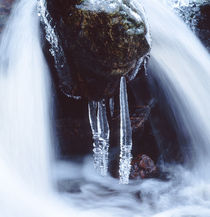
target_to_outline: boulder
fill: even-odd
[[[50,43],[45,43],[45,52],[54,78],[56,90],[57,102],[56,130],[60,146],[61,155],[65,157],[72,156],[90,154],[92,151],[92,133],[89,124],[87,106],[88,100],[94,99],[107,98],[114,95],[114,114],[112,117],[108,113],[108,119],[110,126],[111,133],[110,138],[110,170],[114,177],[118,177],[119,155],[120,122],[119,117],[119,80],[122,74],[126,74],[128,79],[128,97],[133,133],[133,144],[132,155],[137,156],[140,152],[150,156],[156,163],[160,157],[166,161],[180,161],[181,151],[177,141],[177,135],[173,127],[174,121],[166,117],[169,112],[165,112],[160,106],[167,107],[159,97],[160,94],[150,94],[147,75],[142,67],[134,79],[129,82],[129,76],[133,71],[132,69],[136,67],[136,61],[149,50],[149,46],[146,40],[146,29],[144,22],[137,21],[133,18],[129,18],[131,12],[136,11],[126,3],[125,5],[129,11],[119,7],[118,1],[113,5],[110,0],[104,1],[98,0],[91,8],[88,1],[78,1],[50,0],[47,5],[48,10],[52,18],[51,25],[55,27],[54,29],[66,59],[64,68],[59,71],[55,66],[54,57],[49,53]],[[132,29],[132,22],[134,29],[144,29],[143,33],[138,35],[134,31],[130,36],[126,30]],[[131,70],[127,70],[125,66],[132,66],[132,59],[135,63]],[[82,100],[73,99],[74,96],[82,96]],[[152,97],[156,99],[157,103],[152,103]],[[108,99],[106,99],[107,110],[110,114],[108,107]],[[107,4],[114,7],[108,7]]]
[[[62,91],[67,95],[72,97],[79,96],[91,100],[98,100],[102,98],[113,96],[116,90],[119,86],[119,80],[122,75],[131,75],[139,64],[138,63],[139,59],[149,52],[150,47],[146,38],[147,30],[144,21],[143,15],[136,11],[129,3],[119,1],[107,0],[109,1],[99,0],[96,1],[82,0],[71,1],[67,0],[49,0],[47,3],[47,9],[52,19],[51,23],[54,29],[63,52],[64,64],[61,69],[58,65],[55,70],[57,82]],[[44,51],[49,56],[49,44]],[[54,62],[51,57],[50,63]]]

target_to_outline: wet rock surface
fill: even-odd
[[[132,160],[131,165],[131,171],[130,178],[133,179],[142,178],[140,179],[148,178],[152,178],[157,177],[158,173],[157,167],[156,167],[154,162],[149,156],[142,154],[144,155],[139,155]]]
[[[137,61],[148,52],[150,48],[145,36],[147,32],[144,22],[144,17],[127,3],[122,4],[117,1],[107,1],[99,0],[92,3],[88,0],[82,1],[76,1],[60,0],[58,1],[52,0],[47,2],[47,8],[52,18],[52,22],[56,32],[66,60],[64,65],[69,65],[58,72],[54,71],[57,75],[58,85],[65,94],[71,96],[81,96],[85,98],[96,100],[114,95],[119,85],[119,80],[122,75],[132,72],[137,65]],[[46,51],[50,50],[47,47]],[[51,63],[54,61],[51,58]]]
[[[200,13],[198,17],[197,18],[197,34],[209,51],[210,53],[210,2],[209,2],[200,6]]]

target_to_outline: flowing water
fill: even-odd
[[[175,165],[163,166],[172,174],[169,181],[152,180],[138,181],[132,181],[127,185],[119,185],[119,181],[109,176],[103,178],[95,172],[91,158],[87,158],[82,164],[70,162],[54,162],[53,157],[53,142],[49,112],[50,102],[50,81],[46,64],[41,50],[39,30],[39,20],[36,9],[36,0],[19,0],[15,6],[6,28],[1,36],[0,47],[0,124],[0,217],[74,217],[115,216],[125,217],[210,217],[210,174],[209,170],[210,148],[210,104],[207,96],[210,91],[210,56],[198,40],[182,21],[165,6],[161,5],[159,0],[142,0],[151,29],[151,34],[153,40],[148,75],[159,82],[165,93],[175,116],[179,131],[185,132],[192,149],[192,161],[194,165],[191,169]],[[136,8],[140,7],[137,0],[132,2]],[[57,182],[59,187],[57,192]]]
[[[193,154],[193,160],[199,168],[199,172],[203,172],[203,175],[209,176],[210,174],[206,173],[206,168],[208,168],[210,152],[210,127],[209,123],[210,117],[210,105],[208,97],[208,93],[210,90],[210,74],[209,70],[210,64],[210,56],[208,52],[191,32],[178,17],[172,16],[172,12],[154,1],[153,6],[149,5],[145,2],[145,6],[147,9],[147,13],[150,19],[151,33],[153,36],[153,43],[150,62],[150,75],[155,78],[163,89],[172,110],[176,118],[179,130],[185,133],[191,146]],[[155,8],[159,7],[159,10],[154,13]],[[164,21],[167,17],[171,17],[166,21]],[[175,25],[175,27],[169,27]]]
[[[20,179],[24,179],[29,184],[36,190],[46,189],[49,184],[50,176],[49,172],[50,162],[50,148],[51,142],[49,124],[49,116],[48,112],[49,98],[48,72],[40,46],[39,35],[38,20],[36,17],[36,11],[31,9],[32,5],[31,1],[22,1],[15,8],[1,37],[0,50],[0,97],[1,103],[0,110],[1,114],[0,118],[1,124],[0,131],[1,157],[1,161],[12,169],[14,174],[18,175]]]

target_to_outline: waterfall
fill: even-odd
[[[150,23],[153,38],[151,56],[149,62],[148,79],[155,79],[166,93],[168,103],[171,107],[179,127],[178,131],[183,131],[189,139],[192,148],[195,154],[191,157],[197,166],[193,171],[177,165],[171,165],[166,168],[172,175],[168,181],[163,181],[155,179],[133,181],[128,185],[119,185],[118,180],[109,176],[105,178],[97,175],[92,167],[92,159],[88,158],[83,163],[71,162],[52,162],[52,139],[49,110],[51,110],[50,97],[50,80],[41,47],[39,31],[39,20],[36,9],[36,0],[19,0],[15,5],[6,27],[0,37],[0,168],[0,212],[2,217],[85,217],[90,216],[129,217],[182,217],[187,216],[206,217],[210,216],[209,152],[210,130],[210,107],[208,97],[210,90],[209,55],[199,41],[181,20],[158,0],[142,0]],[[128,181],[131,153],[132,137],[129,119],[129,112],[127,103],[126,80],[122,77],[120,88],[121,120],[121,136],[122,158],[127,159],[124,168],[123,183]],[[89,112],[93,113],[90,118],[93,124],[92,129],[100,134],[97,138],[106,143],[104,151],[108,149],[108,140],[109,130],[104,102],[89,102]],[[134,4],[138,10],[139,0],[133,0]],[[57,191],[58,186],[66,191]],[[114,102],[110,102],[112,109]],[[107,155],[105,154],[103,159],[107,159]],[[102,168],[106,170],[106,166]]]
[[[97,172],[103,176],[107,176],[108,166],[108,159],[109,141],[109,137],[110,133],[108,119],[107,121],[106,107],[104,102],[103,100],[98,102],[93,101],[89,102],[88,106],[89,114],[89,118],[93,136],[94,143],[93,144],[94,150],[93,148],[94,156],[94,166]]]
[[[131,162],[132,154],[131,156],[132,142],[132,131],[130,117],[128,105],[127,89],[126,85],[126,81],[125,77],[122,77],[120,83],[120,151],[121,149],[120,158],[120,167],[119,171],[120,177],[120,183],[124,184],[128,184],[129,182],[129,178],[131,166]]]
[[[196,172],[203,176],[210,176],[206,172],[206,168],[210,163],[210,112],[210,103],[209,99],[210,85],[210,74],[209,70],[210,66],[210,55],[197,38],[175,14],[168,8],[159,2],[155,0],[148,1],[144,0],[144,4],[151,28],[151,33],[153,37],[153,42],[151,54],[151,58],[149,62],[150,75],[156,80],[163,89],[177,122],[178,127],[177,131],[182,131],[188,139],[192,152],[193,161],[197,167],[195,168]],[[182,146],[186,146],[183,140]]]
[[[49,90],[50,92],[48,69],[45,63],[40,44],[39,29],[39,21],[37,17],[35,5],[33,1],[23,0],[16,5],[5,29],[1,36],[0,47],[0,120],[1,124],[0,131],[0,152],[1,160],[4,160],[14,171],[14,173],[37,190],[41,187],[43,189],[49,188],[50,168],[49,164],[51,156],[51,138],[49,125],[50,121],[49,113],[48,109],[49,105]]]
[[[64,199],[57,192],[54,188],[53,169],[53,141],[53,136],[51,132],[50,110],[52,110],[50,99],[50,81],[48,68],[45,62],[41,46],[39,29],[40,21],[37,12],[37,5],[35,0],[20,0],[15,4],[7,24],[0,37],[0,119],[1,123],[0,128],[0,171],[1,175],[0,182],[0,212],[2,217],[73,217],[77,216],[84,217],[88,215],[89,211],[83,212],[79,207],[75,208],[72,202],[67,205]],[[90,216],[94,217],[99,215],[104,216],[102,212],[91,212]],[[66,171],[71,173],[71,170]]]

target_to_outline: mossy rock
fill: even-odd
[[[149,51],[150,47],[146,39],[147,29],[146,29],[143,16],[140,14],[127,3],[123,3],[119,1],[114,1],[108,0],[106,1],[98,0],[93,3],[88,0],[79,0],[75,1],[63,0],[49,0],[47,3],[47,8],[52,18],[56,33],[64,53],[68,67],[64,67],[65,69],[58,73],[59,86],[67,95],[80,96],[90,99],[98,99],[112,96],[119,85],[119,80],[122,75],[131,74],[137,65],[137,61]]]

